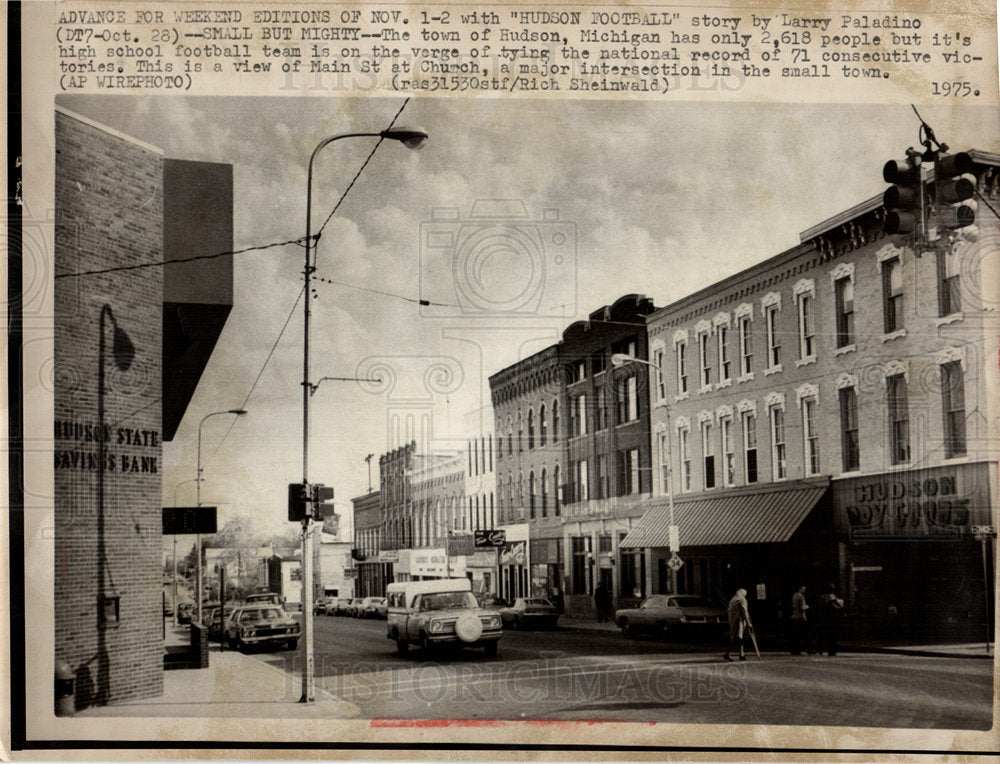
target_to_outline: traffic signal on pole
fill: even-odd
[[[921,174],[921,159],[919,153],[909,152],[906,160],[890,160],[883,167],[883,178],[885,182],[893,184],[884,192],[883,201],[886,211],[886,217],[884,223],[885,234],[907,234],[916,232],[920,229],[923,186]]]
[[[300,483],[288,484],[288,518],[290,522],[302,522],[312,515],[308,507],[309,501],[307,485]]]
[[[973,172],[973,161],[970,155],[963,152],[953,154],[939,154],[935,166],[935,196],[930,223],[932,227],[941,227],[953,230],[971,226],[975,220],[976,204],[972,199],[976,190],[976,178]]]

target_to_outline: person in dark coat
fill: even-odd
[[[734,661],[730,653],[737,652],[740,660],[747,660],[744,651],[744,635],[752,629],[746,597],[747,591],[740,587],[729,602],[727,610],[730,629],[730,648],[724,656],[726,661]]]
[[[595,588],[594,598],[599,622],[606,622],[612,620],[612,598],[609,589],[602,583]]]
[[[817,600],[817,609],[819,632],[819,641],[818,648],[820,652],[826,651],[830,657],[837,654],[838,646],[837,646],[839,626],[844,614],[844,602],[836,595],[836,587],[832,582],[825,586],[824,592]]]

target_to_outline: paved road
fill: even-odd
[[[835,657],[765,653],[763,660],[729,664],[722,661],[720,645],[666,643],[653,640],[627,640],[618,634],[566,629],[549,632],[505,632],[497,658],[488,658],[479,650],[437,653],[428,658],[417,649],[399,657],[385,634],[385,622],[317,616],[315,658],[317,687],[357,705],[368,718],[613,720],[639,722],[835,725],[884,727],[988,729],[991,723],[992,661],[877,654],[841,654]],[[301,673],[301,653],[264,653],[254,656],[296,674]]]

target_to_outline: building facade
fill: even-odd
[[[831,582],[845,599],[855,628],[973,638],[987,621],[993,574],[973,527],[995,524],[997,409],[997,333],[994,312],[1000,254],[996,225],[984,225],[973,242],[961,237],[930,250],[882,233],[884,210],[878,197],[804,232],[800,245],[653,313],[648,320],[651,357],[661,371],[650,390],[655,497],[622,546],[644,551],[653,592],[698,592],[723,603],[738,586],[747,589],[761,618],[778,620],[798,585],[805,582],[812,597]],[[986,198],[997,199],[998,157],[974,152],[979,190]],[[670,526],[680,547],[670,550]]]
[[[172,438],[232,305],[232,257],[164,266],[164,260],[232,250],[232,167],[167,159],[161,150],[58,107],[56,111],[55,219],[54,444],[55,659],[75,674],[76,708],[161,695],[163,663],[162,579],[162,442]],[[192,315],[201,315],[203,323],[186,323]]]
[[[381,491],[371,491],[366,494],[352,499],[354,527],[354,545],[351,553],[357,570],[355,588],[356,596],[383,596],[387,584],[391,582],[391,565],[379,561],[385,527],[382,520],[381,499]]]

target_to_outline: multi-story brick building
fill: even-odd
[[[661,309],[647,318],[653,363],[663,371],[650,392],[656,498],[622,545],[645,551],[653,592],[696,592],[724,601],[739,585],[749,590],[759,613],[775,616],[801,582],[814,594],[829,582],[839,587],[856,624],[875,623],[933,634],[949,631],[971,637],[986,618],[983,557],[972,526],[992,524],[996,488],[997,352],[998,238],[995,225],[981,225],[977,239],[925,250],[882,233],[883,209],[880,198],[871,199],[803,233],[801,244]],[[996,199],[1000,157],[974,152],[980,194]],[[669,566],[669,526],[676,526],[683,567],[674,575]]]
[[[651,300],[639,295],[627,295],[564,330],[562,341],[490,376],[497,436],[497,477],[502,517],[529,523],[529,557],[532,593],[545,597],[563,591],[568,612],[591,612],[593,591],[602,582],[618,597],[630,598],[645,591],[642,552],[619,551],[618,543],[642,512],[641,501],[650,496],[648,368],[641,363],[613,369],[612,354],[621,353],[647,360],[645,317],[655,309]]]
[[[387,583],[391,582],[391,564],[379,561],[379,554],[382,550],[384,527],[381,505],[381,492],[377,490],[352,499],[354,528],[354,543],[352,554],[358,572],[354,590],[358,596],[383,596]]]
[[[166,159],[158,149],[62,109],[56,110],[55,363],[54,384],[55,661],[67,663],[75,675],[77,707],[158,695],[162,690],[163,655],[161,593],[162,500],[162,441],[172,438],[232,305],[232,257],[163,266],[164,260],[232,250],[232,167]]]

